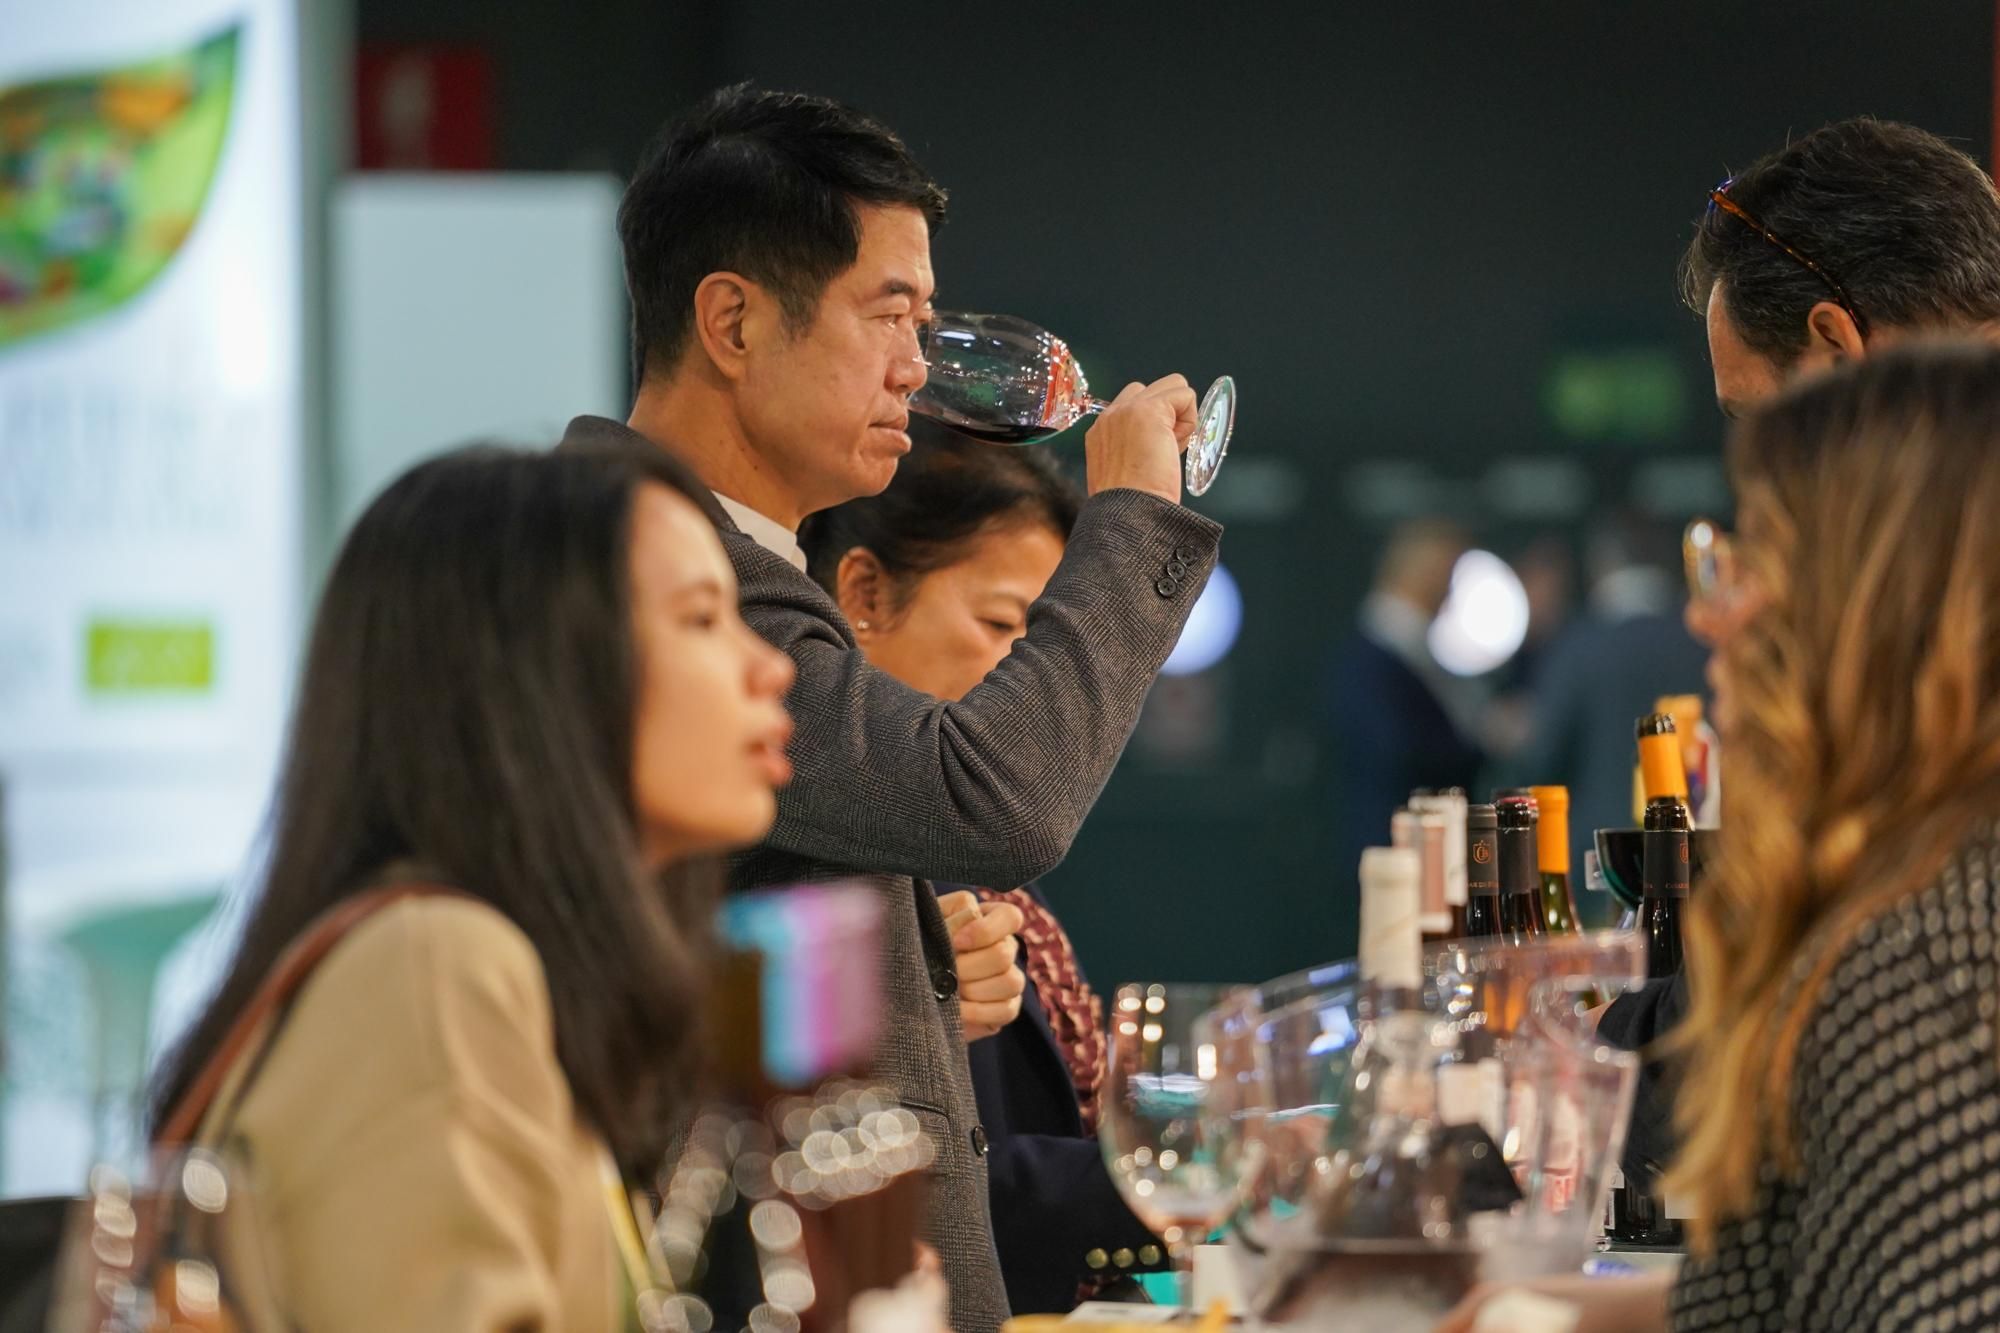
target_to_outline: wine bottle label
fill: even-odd
[[[1544,1186],[1548,1211],[1568,1210],[1576,1198],[1580,1178],[1582,1125],[1577,1106],[1571,1098],[1557,1092],[1550,1106],[1550,1127],[1544,1173]]]
[[[1439,1066],[1437,1073],[1437,1100],[1439,1117],[1446,1126],[1483,1125],[1487,1118],[1482,1112],[1482,1104],[1486,1096],[1485,1080],[1477,1064],[1451,1063]]]
[[[1689,837],[1685,830],[1648,830],[1642,836],[1643,872],[1642,885],[1644,896],[1654,897],[1685,898],[1688,894],[1691,874]]]
[[[1443,804],[1440,808],[1446,817],[1445,852],[1445,896],[1448,907],[1464,908],[1468,901],[1468,877],[1466,840],[1468,803],[1463,794],[1439,797]]]
[[[1497,896],[1500,890],[1498,860],[1498,831],[1480,830],[1469,837],[1467,873],[1468,887],[1472,895]]]
[[[1508,1101],[1504,1065],[1498,1058],[1488,1057],[1475,1062],[1484,1091],[1480,1099],[1482,1123],[1489,1136],[1497,1142],[1503,1142],[1506,1136]]]
[[[1364,850],[1360,864],[1361,911],[1360,964],[1363,979],[1387,990],[1417,990],[1423,985],[1419,913],[1418,909],[1420,858],[1414,849],[1371,848]]]
[[[1418,846],[1420,854],[1420,900],[1424,932],[1430,935],[1451,930],[1451,915],[1447,889],[1447,847],[1448,821],[1443,814],[1426,809],[1418,817]]]

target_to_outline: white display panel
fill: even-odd
[[[611,176],[554,174],[374,174],[353,175],[339,184],[333,202],[329,291],[333,329],[335,513],[343,530],[385,483],[421,457],[473,440],[547,446],[556,442],[569,418],[581,413],[625,416],[625,306],[615,218],[621,187]]]
[[[233,869],[247,844],[270,774],[294,642],[300,546],[300,168],[294,15],[284,0],[0,0],[0,86],[58,105],[77,96],[48,91],[48,80],[95,82],[97,107],[75,118],[111,125],[44,123],[31,172],[101,172],[102,215],[72,187],[70,215],[43,229],[123,228],[125,250],[152,248],[157,274],[115,302],[35,325],[28,299],[0,300],[0,768],[9,778],[16,885],[26,894],[42,874],[79,861],[134,859],[190,873]],[[199,150],[173,138],[198,116],[212,124],[215,100],[225,100],[208,191],[191,205],[155,211],[145,192],[183,190]],[[235,46],[226,89],[188,77],[188,53],[222,41]],[[135,788],[158,784],[194,819],[158,819],[139,809]],[[118,115],[118,100],[155,103]]]
[[[240,872],[264,809],[280,739],[299,623],[301,536],[302,179],[295,0],[0,0],[0,774],[7,786],[9,956],[28,965],[10,988],[4,1188],[73,1186],[78,1141],[45,1137],[60,1117],[36,1100],[65,1091],[39,1086],[37,1010],[44,973],[102,965],[129,982],[146,966],[127,955],[199,905]],[[99,1037],[86,1030],[67,1059],[87,1066]],[[100,935],[112,954],[90,955]]]

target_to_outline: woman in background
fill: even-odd
[[[275,1023],[263,1059],[236,1058],[194,1141],[229,1147],[246,1166],[281,1305],[295,1328],[391,1330],[626,1329],[647,1278],[623,1181],[650,1183],[668,1129],[691,1095],[703,941],[713,897],[677,869],[760,837],[772,821],[791,724],[781,704],[793,668],[739,620],[731,565],[676,469],[574,455],[469,451],[410,470],[372,504],[349,535],[323,593],[299,691],[262,889],[224,983],[158,1080],[155,1126],[172,1114],[287,949],[334,909],[380,884],[429,886],[368,915],[325,956]]]
[[[1718,649],[1710,671],[1728,766],[1722,863],[1692,902],[1687,950],[1691,1011],[1674,1043],[1686,1061],[1676,1115],[1683,1147],[1665,1189],[1695,1203],[1691,1258],[1677,1277],[1553,1283],[1586,1311],[1584,1330],[1803,1330],[1813,1333],[2000,1327],[2000,799],[2000,352],[1988,346],[1922,346],[1873,354],[1858,367],[1802,386],[1738,428],[1729,451],[1741,531],[1705,613]],[[1471,1327],[1473,1301],[1446,1327]]]
[[[920,419],[912,421],[913,447],[885,492],[814,515],[799,532],[811,575],[836,599],[871,664],[941,699],[958,699],[991,672],[1024,634],[1032,605],[1058,565],[1080,504],[1076,489],[1043,449],[1003,448],[967,439]],[[1102,1007],[1080,970],[1072,945],[1035,885],[970,887],[987,913],[1018,913],[1027,984],[1018,1020],[983,1019],[981,977],[960,978],[977,1106],[989,1141],[989,1191],[995,1238],[1010,1305],[1016,1314],[1068,1311],[1086,1289],[1163,1262],[1161,1247],[1120,1198],[1102,1162],[1095,1134],[1104,1059]],[[949,886],[938,886],[948,917],[961,899]],[[993,999],[1012,992],[995,982]]]

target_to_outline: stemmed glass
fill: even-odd
[[[921,332],[929,382],[910,400],[910,409],[980,439],[1003,444],[1022,444],[1044,439],[1109,406],[1108,401],[1092,397],[1084,374],[1065,341],[1029,321],[1009,315],[938,312]],[[1201,401],[1196,432],[1185,453],[1184,476],[1188,493],[1198,496],[1208,491],[1227,452],[1234,423],[1236,392],[1232,377],[1215,379]]]
[[[1118,988],[1111,1013],[1106,1080],[1098,1137],[1110,1174],[1132,1212],[1167,1244],[1181,1288],[1182,1305],[1187,1304],[1193,1247],[1230,1216],[1236,1197],[1236,1168],[1222,1151],[1214,1117],[1227,1113],[1215,1092],[1228,1078],[1213,1011],[1229,989],[1210,985],[1127,984]]]

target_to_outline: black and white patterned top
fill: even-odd
[[[1713,1258],[1687,1264],[1671,1298],[1675,1333],[1720,1329],[1812,1333],[1939,1333],[2000,1328],[2000,1052],[1996,1052],[1996,1013],[2000,1013],[2000,844],[1991,825],[1984,827],[1932,886],[1866,925],[1837,964],[1799,1047],[1791,1112],[1805,1170],[1797,1181],[1767,1170],[1754,1214],[1723,1226]]]

